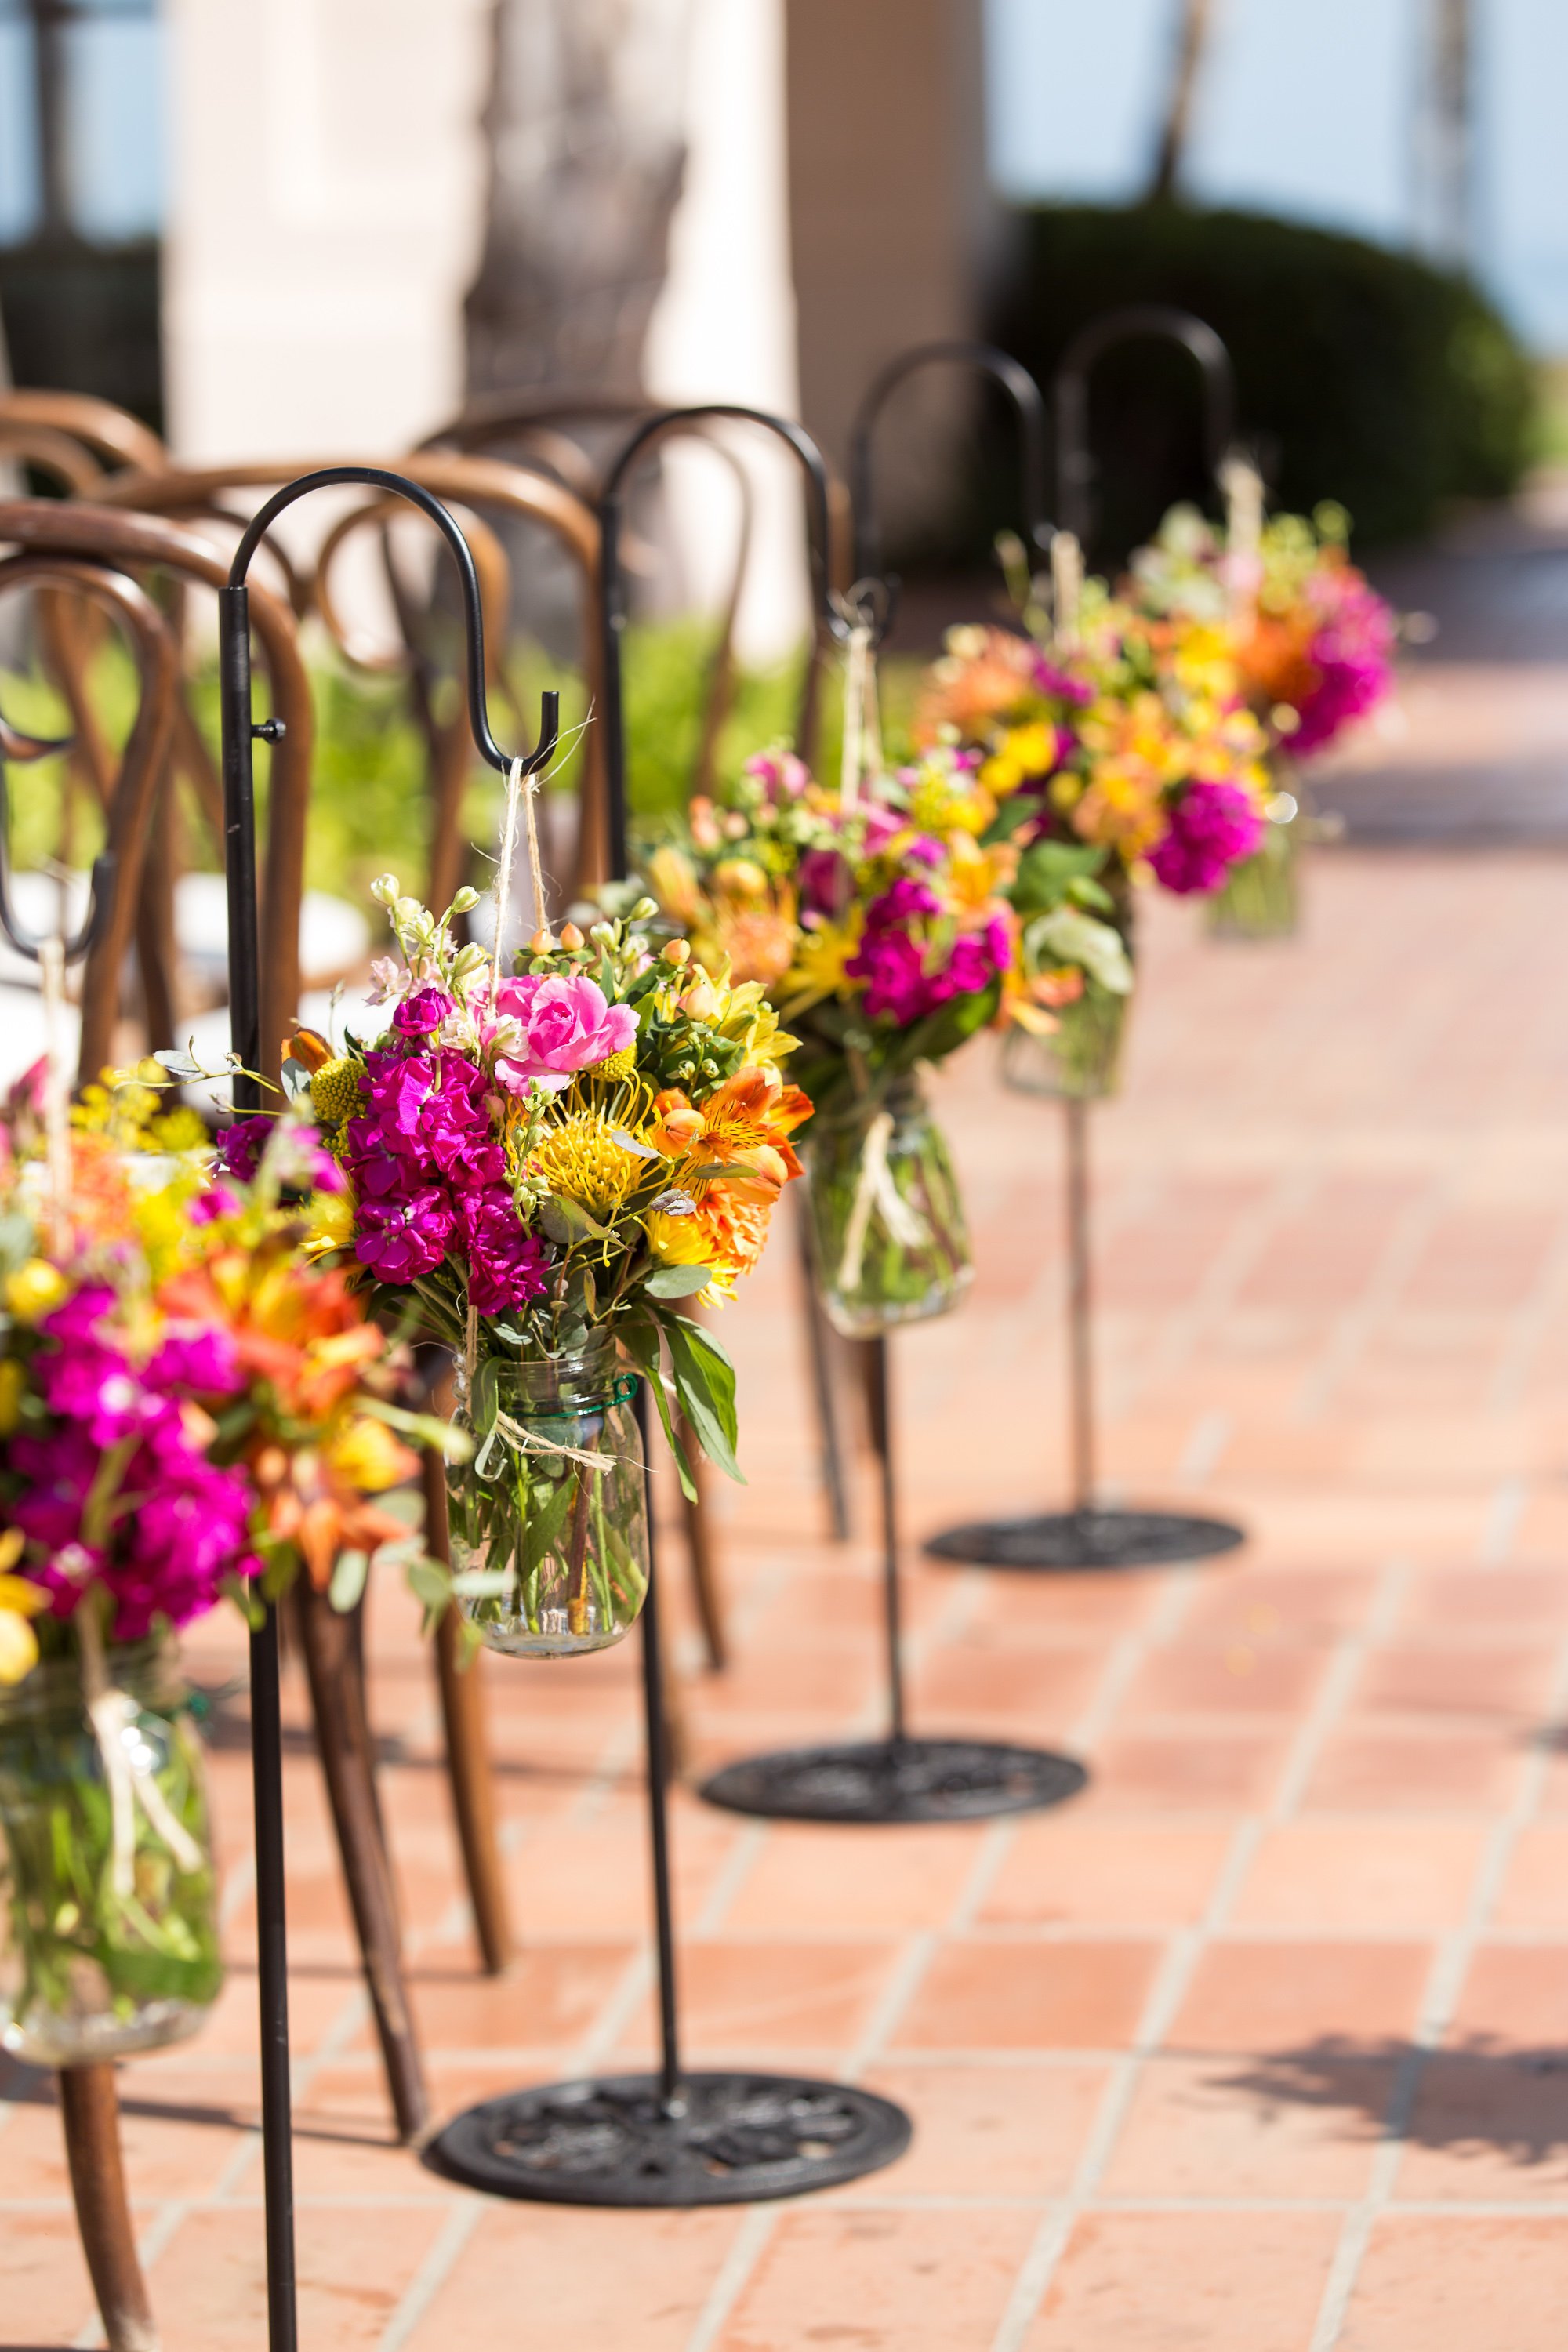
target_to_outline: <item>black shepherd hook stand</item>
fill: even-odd
[[[1229,1551],[1245,1541],[1244,1531],[1226,1521],[1172,1512],[1100,1507],[1097,1505],[1088,1099],[1068,1094],[1062,1098],[1065,1118],[1069,1418],[1073,1506],[1067,1511],[961,1526],[932,1538],[926,1550],[939,1559],[1026,1571],[1109,1570],[1198,1559]],[[1210,470],[1217,476],[1233,442],[1236,416],[1234,375],[1228,352],[1215,330],[1194,316],[1166,305],[1148,305],[1112,311],[1090,322],[1068,346],[1055,382],[1057,494],[1061,524],[1083,543],[1090,526],[1095,467],[1087,432],[1089,371],[1106,352],[1123,341],[1150,338],[1173,340],[1192,353],[1202,373],[1204,447]]]
[[[374,467],[340,467],[308,474],[279,489],[258,510],[240,539],[219,604],[220,695],[232,1046],[241,1066],[234,1077],[234,1107],[242,1116],[260,1109],[259,972],[253,760],[254,740],[279,740],[281,722],[253,720],[247,575],[255,552],[275,519],[295,501],[319,488],[342,485],[367,486],[400,495],[424,512],[442,532],[458,566],[467,631],[467,696],[471,729],[481,757],[503,773],[511,764],[491,735],[487,714],[481,609],[477,574],[466,540],[449,511],[427,491],[395,473]],[[279,1647],[277,1611],[270,1604],[250,1638],[250,1676],[269,2352],[296,2352],[298,2335],[294,2240]],[[544,694],[540,743],[522,763],[530,773],[549,761],[558,735],[558,697]]]
[[[1087,1777],[1076,1760],[1047,1751],[978,1739],[916,1738],[908,1731],[902,1655],[898,1507],[888,1338],[883,1334],[865,1342],[871,1435],[879,1467],[889,1729],[884,1738],[763,1755],[728,1765],[702,1785],[701,1795],[714,1803],[745,1814],[858,1825],[980,1819],[1049,1807],[1078,1792]],[[1044,478],[1044,416],[1037,388],[1015,361],[985,345],[945,342],[915,348],[892,362],[876,380],[857,418],[852,445],[858,617],[879,642],[892,610],[895,584],[871,576],[880,553],[871,494],[871,436],[883,403],[913,370],[929,363],[956,362],[981,368],[1002,383],[1014,401],[1021,426],[1027,526],[1038,545]]]
[[[908,2116],[890,2103],[857,2088],[811,2078],[735,2072],[691,2072],[681,2064],[667,1809],[668,1762],[663,1705],[647,1390],[638,1394],[645,1454],[648,1461],[649,1577],[642,1617],[642,1661],[661,2046],[658,2072],[579,2080],[501,2095],[460,2116],[435,2140],[429,2158],[441,2171],[481,2190],[523,2200],[607,2207],[689,2207],[755,2202],[828,2188],[879,2168],[903,2154],[911,2136]],[[812,493],[813,554],[819,603],[826,606],[827,499],[820,457],[804,435],[759,412],[727,405],[664,412],[646,420],[623,448],[609,472],[600,508],[605,623],[605,692],[610,860],[616,879],[625,879],[630,861],[621,644],[626,615],[618,560],[623,493],[632,468],[657,440],[701,420],[726,418],[765,425],[788,440],[806,468]]]

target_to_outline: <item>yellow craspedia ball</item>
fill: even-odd
[[[68,1290],[65,1277],[57,1267],[39,1258],[33,1258],[5,1277],[4,1296],[6,1307],[17,1321],[29,1325],[59,1303]]]
[[[312,1105],[319,1118],[326,1125],[337,1126],[356,1113],[361,1104],[360,1065],[348,1056],[338,1056],[323,1064],[311,1076],[310,1088]]]
[[[636,1047],[628,1046],[613,1054],[601,1062],[592,1066],[586,1075],[609,1082],[617,1082],[632,1076],[637,1068]]]

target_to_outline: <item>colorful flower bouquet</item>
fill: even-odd
[[[323,1584],[351,1548],[411,1549],[407,1527],[366,1498],[407,1476],[416,1461],[395,1430],[419,1427],[394,1403],[395,1364],[340,1274],[320,1265],[309,1189],[337,1175],[297,1129],[280,1129],[249,1181],[211,1181],[204,1129],[192,1112],[158,1113],[158,1095],[137,1083],[94,1088],[48,1153],[37,1087],[24,1081],[0,1121],[0,1770],[5,1935],[0,1944],[0,2045],[45,2063],[105,2058],[179,2038],[195,2028],[221,1979],[201,1759],[169,1640],[227,1596],[253,1614],[257,1583],[275,1594],[301,1569]]]
[[[1050,1014],[1034,1003],[1019,958],[1019,927],[1005,895],[1017,859],[1009,841],[989,838],[997,801],[978,777],[979,758],[941,743],[907,766],[870,778],[852,797],[823,788],[794,755],[777,751],[749,761],[728,808],[694,801],[685,838],[655,850],[645,870],[666,922],[687,931],[704,961],[762,986],[798,1041],[797,1073],[817,1112],[805,1150],[816,1267],[826,1312],[845,1333],[864,1337],[946,1310],[970,1276],[962,1205],[945,1144],[921,1101],[918,1075],[1002,1014],[1050,1025]]]
[[[1192,620],[1150,621],[1089,582],[1071,632],[1053,641],[1033,610],[1037,635],[976,625],[949,632],[944,656],[931,670],[919,723],[931,741],[960,743],[979,758],[978,781],[999,803],[990,834],[1007,833],[1024,846],[1010,896],[1024,922],[1025,982],[1058,1015],[1055,1029],[1009,1040],[1005,1065],[1010,1081],[1035,1091],[1084,1096],[1110,1090],[1131,986],[1132,884],[1150,880],[1180,896],[1214,893],[1263,838],[1267,737],[1243,698],[1224,631]],[[1099,934],[1115,931],[1120,953]]]
[[[1398,618],[1348,557],[1349,520],[1340,506],[1325,501],[1311,516],[1279,515],[1261,525],[1255,554],[1228,546],[1226,534],[1191,506],[1177,506],[1166,516],[1153,542],[1132,557],[1128,593],[1157,624],[1182,621],[1228,630],[1240,678],[1254,713],[1270,732],[1281,783],[1266,803],[1267,832],[1254,857],[1239,865],[1213,905],[1215,928],[1247,936],[1276,936],[1295,929],[1295,849],[1300,829],[1300,792],[1289,788],[1289,769],[1320,756],[1385,702],[1394,689]]]
[[[310,1032],[295,1036],[286,1078],[308,1093],[346,1184],[344,1237],[384,1314],[413,1316],[456,1359],[457,1418],[472,1438],[472,1459],[447,1480],[451,1550],[460,1603],[487,1645],[516,1654],[564,1655],[618,1641],[639,1612],[648,1573],[643,1455],[629,1401],[646,1373],[684,1482],[689,1485],[660,1369],[665,1352],[685,1427],[717,1465],[737,1478],[733,1369],[684,1302],[721,1305],[762,1253],[774,1202],[800,1168],[789,1138],[812,1108],[776,1066],[789,1047],[758,983],[734,985],[694,962],[689,941],[649,938],[650,898],[622,920],[537,932],[517,974],[500,976],[483,950],[458,942],[454,922],[474,901],[465,890],[439,919],[384,877],[375,885],[401,952],[375,967],[385,1031],[337,1055]]]

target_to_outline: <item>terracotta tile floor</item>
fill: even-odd
[[[1111,1490],[1236,1513],[1252,1539],[1220,1563],[1116,1579],[1015,1580],[924,1565],[914,1543],[948,1520],[1058,1497],[1064,1478],[1058,1120],[999,1092],[986,1045],[939,1088],[973,1216],[978,1279],[964,1312],[894,1349],[906,1510],[911,1701],[926,1724],[1059,1742],[1091,1765],[1090,1790],[1055,1815],[972,1827],[877,1832],[754,1825],[674,1800],[685,2015],[692,2055],[852,2074],[907,2105],[916,2139],[892,2170],[810,2203],[692,2215],[585,2213],[496,2205],[453,2189],[394,2147],[313,1761],[301,1738],[288,1759],[304,2347],[433,2352],[471,2343],[535,2352],[1559,2352],[1568,2256],[1568,971],[1562,954],[1568,866],[1558,856],[1348,852],[1320,858],[1302,940],[1266,950],[1210,945],[1185,909],[1152,908],[1127,1097],[1094,1118],[1104,1475]],[[435,2106],[646,2054],[651,2031],[635,1654],[545,1671],[485,1662],[521,1962],[502,1983],[478,1975],[454,1867],[431,1682],[400,1600],[384,1595],[373,1628],[375,1713]],[[863,1465],[857,1543],[822,1541],[787,1251],[725,1322],[742,1369],[748,1487],[721,1498],[736,1663],[722,1680],[700,1672],[677,1541],[666,1552],[692,1768],[777,1742],[871,1729],[879,1721],[876,1563]],[[167,2352],[257,2352],[263,2340],[244,1723],[229,1706],[216,1758],[235,1973],[205,2037],[123,2071],[128,2158]],[[0,2341],[14,2347],[94,2342],[47,2085],[13,2069],[0,2104]],[[243,1664],[227,1636],[204,1642],[194,1663],[215,1685]]]

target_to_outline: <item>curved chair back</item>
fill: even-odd
[[[421,445],[423,449],[450,448],[507,456],[552,474],[596,503],[606,471],[628,436],[659,412],[658,404],[644,399],[605,394],[589,387],[557,387],[527,394],[496,395],[476,400]],[[699,745],[691,780],[693,792],[710,793],[714,789],[720,737],[733,703],[737,676],[735,633],[754,537],[755,504],[751,476],[732,448],[706,424],[694,424],[688,436],[701,441],[723,460],[736,486],[740,512],[732,555],[719,606],[718,631],[704,694]],[[654,573],[660,561],[656,551],[627,530],[622,541],[621,569],[633,577]],[[809,662],[801,720],[803,737],[814,722],[816,667]],[[617,427],[609,450],[595,455],[586,443],[603,437]]]
[[[509,591],[506,558],[484,518],[503,516],[542,527],[564,549],[583,584],[584,670],[591,707],[599,701],[600,652],[597,521],[589,506],[563,485],[514,464],[431,450],[400,462],[403,472],[447,503],[464,509],[478,527],[468,530],[486,595],[489,653],[497,667],[491,683],[499,688]],[[203,524],[242,528],[255,501],[247,494],[273,489],[318,467],[291,460],[206,467],[174,467],[118,477],[100,493],[108,503]],[[442,721],[434,713],[433,674],[412,642],[398,664],[410,677],[414,712],[426,736],[430,763],[430,843],[426,886],[432,903],[446,905],[463,878],[466,849],[460,832],[461,803],[472,758],[463,714]],[[274,534],[266,542],[283,572],[297,618],[314,610],[353,662],[366,666],[366,653],[342,627],[331,587],[331,568],[349,535],[410,509],[368,491],[345,509],[320,543],[310,576],[303,575]],[[603,755],[596,730],[590,727],[584,742],[578,861],[579,882],[603,878],[605,841]],[[405,640],[416,634],[405,612],[401,616]]]
[[[271,709],[285,730],[272,751],[263,895],[262,1033],[264,1058],[276,1064],[282,1036],[296,1010],[299,989],[299,930],[313,728],[309,680],[299,650],[294,617],[283,600],[258,584],[251,592],[251,617],[271,693]],[[155,515],[120,511],[79,501],[21,500],[0,503],[0,543],[26,555],[75,559],[140,577],[154,572],[182,586],[220,589],[227,583],[227,560],[206,539]],[[166,738],[153,766],[165,765]]]
[[[78,1082],[90,1081],[111,1058],[122,971],[137,920],[142,871],[177,690],[177,650],[166,619],[138,583],[97,553],[50,546],[46,517],[58,509],[58,501],[0,501],[0,544],[17,551],[0,559],[0,601],[14,593],[53,592],[91,607],[115,627],[129,645],[139,684],[134,723],[105,794],[106,864],[95,870],[95,892],[101,874],[110,873],[107,908],[101,909],[83,970]],[[0,731],[0,765],[22,768],[68,749],[70,743],[20,740],[9,726]],[[155,1034],[162,1016],[157,984],[142,961],[150,1047],[171,1041]]]

